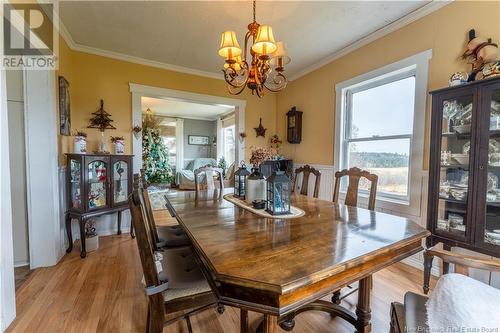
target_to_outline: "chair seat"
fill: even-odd
[[[180,226],[157,226],[158,235],[160,242],[164,241],[167,245],[165,247],[169,248],[172,247],[187,246],[192,245],[188,237]]]
[[[162,262],[163,271],[159,274],[161,281],[168,281],[168,288],[163,294],[165,301],[171,301],[180,298],[212,291],[205,277],[199,267],[191,247],[186,246],[184,247],[166,249],[161,253],[163,257]]]
[[[406,328],[407,332],[428,332],[429,330],[427,323],[427,314],[426,303],[428,299],[426,296],[419,295],[411,292],[406,292],[404,299],[404,309]]]

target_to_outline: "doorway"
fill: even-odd
[[[228,147],[228,150],[234,149],[234,161],[239,161],[244,159],[245,155],[245,149],[242,138],[240,140],[240,134],[245,132],[245,115],[246,101],[238,99],[201,94],[142,85],[131,83],[129,85],[132,96],[132,122],[133,126],[141,126],[143,118],[143,111],[147,110],[147,106],[142,104],[143,98],[151,98],[176,102],[190,103],[212,107],[221,107],[226,108],[227,113],[219,113],[216,122],[216,133],[221,133],[215,135],[215,143],[213,137],[207,144],[206,139],[200,137],[208,135],[198,135],[198,137],[191,138],[191,143],[199,143],[202,139],[203,151],[206,156],[222,157],[222,149],[223,145],[222,141],[223,135],[221,131],[224,119],[233,118],[234,127],[233,134],[233,141],[234,148]],[[179,168],[184,168],[189,161],[183,156],[183,152],[179,149],[181,142],[184,147],[189,146],[195,146],[196,144],[189,145],[189,139],[186,129],[185,121],[177,115],[169,116],[176,119],[176,170]],[[136,174],[142,167],[142,136],[135,136],[133,140],[134,168]],[[149,107],[154,111],[154,108]]]
[[[207,165],[216,166],[223,169],[224,174],[232,175],[236,152],[236,140],[235,107],[228,105],[213,105],[167,98],[148,97],[144,96],[141,98],[142,120],[142,145],[143,165],[147,178],[152,178],[154,183],[161,183],[170,182],[172,186],[190,190],[194,185],[193,180],[193,171],[199,167]],[[156,174],[163,173],[163,178]]]

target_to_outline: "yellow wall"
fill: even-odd
[[[227,97],[232,97],[246,100],[245,124],[247,136],[245,143],[247,150],[247,159],[251,145],[267,146],[269,137],[275,133],[276,109],[276,95],[271,93],[260,99],[247,93],[239,96],[230,96],[225,87],[224,81],[176,72],[122,61],[100,56],[69,50],[61,39],[60,68],[59,72],[67,78],[70,84],[71,108],[71,126],[73,131],[82,130],[88,133],[88,151],[97,150],[100,134],[99,130],[86,128],[92,112],[98,110],[100,98],[104,100],[104,109],[111,114],[116,130],[105,131],[105,137],[108,142],[108,148],[111,149],[110,136],[124,136],[126,140],[126,153],[131,153],[132,127],[132,101],[128,83],[133,83],[158,87],[192,92]],[[63,154],[72,150],[72,142],[66,137],[60,140],[60,164],[65,163]],[[266,138],[256,138],[253,128],[258,126],[260,116],[264,125],[267,129]]]
[[[452,3],[437,11],[324,66],[317,70],[290,83],[286,89],[277,95],[277,133],[286,140],[286,112],[293,106],[304,112],[302,140],[301,144],[296,145],[284,144],[282,152],[300,163],[323,164],[332,165],[334,161],[335,111],[335,84],[405,58],[428,49],[434,50],[430,63],[428,89],[432,90],[446,86],[451,73],[458,71],[466,71],[470,69],[459,57],[465,49],[467,32],[474,27],[479,36],[492,37],[494,41],[500,42],[500,1],[483,2],[473,1],[462,1]],[[429,131],[430,97],[427,101],[427,110],[418,110],[426,113],[426,136],[425,147],[429,145]],[[428,149],[426,147],[424,156],[424,169],[428,164]]]

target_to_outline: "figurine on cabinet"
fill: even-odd
[[[486,39],[481,37],[476,36],[476,31],[472,28],[469,32],[469,39],[466,51],[463,53],[462,58],[467,60],[468,64],[472,66],[471,72],[468,76],[468,81],[480,80],[500,75],[500,60],[497,60],[498,54],[498,45],[492,42],[491,38]]]

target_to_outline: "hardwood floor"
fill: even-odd
[[[136,243],[126,234],[119,236],[101,237],[99,250],[88,254],[86,259],[82,260],[77,249],[63,258],[59,264],[53,267],[34,270],[16,292],[17,310],[17,317],[6,332],[145,332],[145,327],[147,300],[141,283],[142,273]],[[372,300],[372,332],[381,333],[389,331],[389,306],[392,301],[402,301],[404,293],[409,290],[421,293],[422,272],[403,264],[396,264],[374,275],[374,288]],[[227,332],[239,332],[239,309],[227,307],[225,313],[221,316],[214,310],[208,310],[191,318],[194,332],[214,333]],[[297,316],[294,332],[333,332],[338,333],[353,332],[353,327],[339,318],[331,319],[327,313],[309,312]],[[179,321],[165,328],[163,333],[188,332],[185,321]],[[262,315],[250,312],[249,317],[250,328],[254,331]],[[345,301],[347,305],[355,306],[356,295],[351,295]]]

